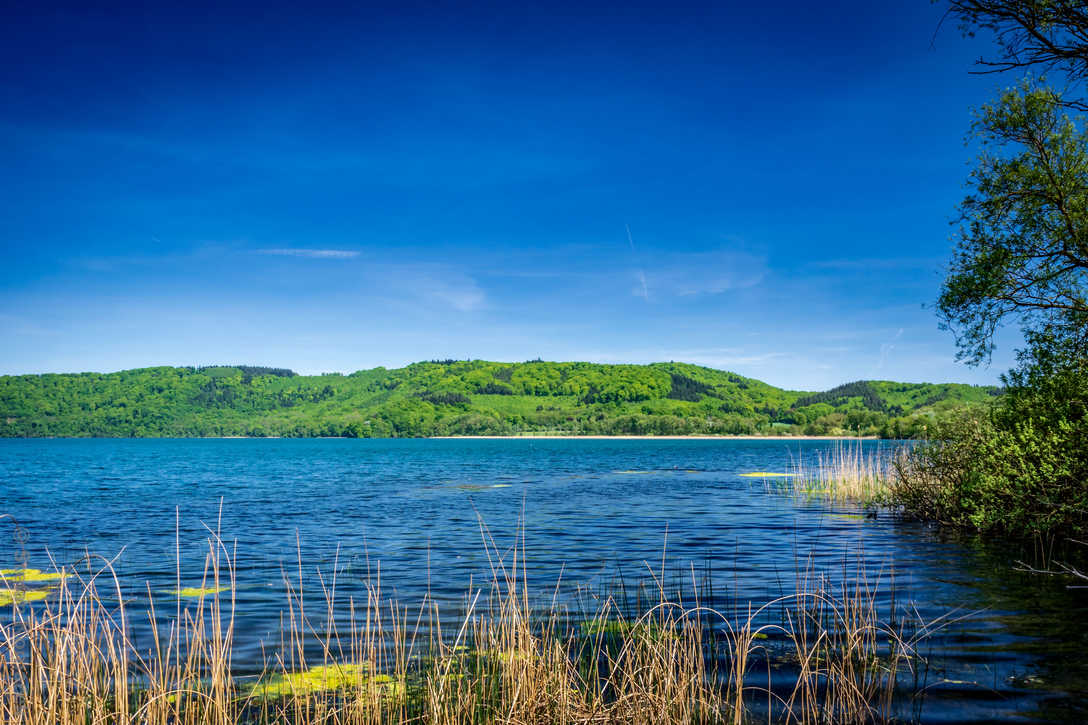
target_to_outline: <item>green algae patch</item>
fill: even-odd
[[[608,639],[622,640],[643,638],[647,638],[655,641],[676,634],[667,628],[663,628],[657,622],[642,620],[631,621],[606,619],[602,620],[597,619],[580,623],[579,628],[581,635],[588,638],[595,638],[602,637]]]
[[[220,593],[225,591],[229,591],[229,587],[206,587],[202,588],[194,587],[186,587],[178,590],[170,590],[165,592],[173,596],[192,598],[196,598]]]
[[[612,472],[615,474],[624,475],[645,475],[654,473],[656,471],[648,470],[620,470]]]
[[[15,603],[44,600],[52,589],[47,588],[45,589],[32,589],[28,590],[16,589],[0,589],[0,606],[9,606]]]
[[[595,620],[591,621],[582,622],[579,627],[583,636],[591,636],[600,634],[611,635],[625,635],[637,629],[640,625],[634,623],[618,620]]]
[[[490,485],[472,484],[462,484],[457,486],[459,489],[472,492],[480,492],[492,489],[505,488],[510,487],[510,484],[494,484]]]
[[[297,673],[278,674],[265,681],[255,684],[246,694],[251,697],[259,699],[274,699],[319,693],[365,690],[384,698],[394,698],[402,696],[405,692],[405,682],[384,674],[371,675],[372,667],[368,665],[344,664],[334,664],[326,666],[319,666]]]
[[[738,474],[742,477],[757,478],[793,477],[799,475],[795,473],[771,472],[757,471],[759,472],[749,472]]]
[[[71,576],[71,573],[59,572],[44,572],[38,569],[2,569],[0,572],[0,577],[9,581],[29,583],[55,581]]]

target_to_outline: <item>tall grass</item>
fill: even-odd
[[[492,582],[467,597],[462,615],[449,620],[429,598],[410,609],[382,597],[380,572],[368,579],[365,601],[336,596],[336,573],[319,581],[322,597],[313,602],[303,594],[303,565],[286,577],[282,635],[258,679],[235,677],[235,551],[211,530],[203,587],[224,591],[185,601],[179,595],[171,613],[150,608],[136,614],[126,605],[119,578],[109,561],[88,559],[71,576],[61,577],[46,600],[33,603],[14,599],[0,625],[0,721],[14,725],[99,724],[191,725],[241,723],[353,724],[380,723],[747,723],[860,723],[889,721],[917,672],[919,642],[944,622],[924,623],[894,612],[885,620],[878,615],[877,586],[858,571],[836,584],[824,576],[802,575],[793,593],[727,615],[703,604],[692,576],[692,601],[684,603],[666,596],[665,571],[651,572],[659,601],[636,616],[625,617],[624,607],[606,596],[588,616],[575,616],[558,601],[533,603],[525,575],[523,542],[502,556],[488,535],[484,537],[492,563]],[[137,637],[136,625],[146,622],[150,635]]]
[[[851,502],[865,504],[888,503],[891,499],[895,471],[894,460],[902,455],[902,451],[864,451],[860,442],[849,444],[840,442],[829,452],[818,452],[815,467],[801,460],[796,463],[789,484],[793,492],[800,495],[827,499],[838,502]]]

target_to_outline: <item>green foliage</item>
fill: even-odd
[[[466,406],[471,403],[471,399],[467,396],[460,393],[437,393],[428,391],[415,394],[421,399],[433,405]]]
[[[1088,532],[1088,405],[1088,371],[1082,366],[1054,366],[1054,361],[1035,361],[1008,377],[1008,392],[988,414],[948,420],[945,428],[935,431],[939,439],[916,449],[900,462],[894,498],[911,514],[983,531],[998,531],[1017,534],[1048,534],[1083,535]]]
[[[998,102],[983,107],[973,130],[985,149],[968,183],[973,190],[960,205],[961,227],[958,244],[937,305],[943,323],[955,332],[961,358],[975,364],[989,358],[996,329],[1007,320],[1016,320],[1025,331],[1078,340],[1083,348],[1088,315],[1088,134],[1063,112],[1063,102],[1055,91],[1027,82],[1002,94]]]
[[[535,361],[520,364],[447,360],[419,363],[392,370],[377,368],[346,375],[298,376],[281,369],[249,367],[151,368],[107,374],[0,376],[0,436],[286,436],[396,437],[446,435],[510,435],[533,432],[612,435],[802,434],[914,435],[966,406],[979,406],[991,399],[991,390],[959,385],[913,385],[874,381],[815,395],[783,390],[736,374],[687,364],[607,365]],[[828,402],[799,405],[814,397]],[[900,407],[905,413],[898,417],[887,413]]]
[[[1020,326],[1028,345],[1018,353],[1018,367],[1005,376],[1007,392],[986,414],[953,418],[935,431],[937,439],[914,450],[899,462],[895,496],[907,512],[979,530],[1042,535],[1082,535],[1088,532],[1088,214],[1088,133],[1067,110],[1088,110],[1083,100],[1067,98],[1030,76],[980,111],[972,130],[983,151],[969,180],[970,193],[959,206],[961,224],[957,246],[937,306],[943,324],[954,331],[961,358],[974,365],[989,359],[996,329],[1012,321]],[[999,60],[979,60],[983,65],[1004,70],[1039,67],[1064,73],[1071,82],[1088,79],[1088,16],[1082,3],[996,0],[951,0],[950,9],[967,35],[984,28],[996,36]]]
[[[681,374],[675,373],[671,373],[671,388],[667,398],[692,402],[699,402],[706,395],[713,395],[714,389],[712,386],[693,379]]]
[[[886,402],[868,381],[858,381],[839,386],[828,391],[802,397],[795,402],[795,407],[802,407],[818,403],[829,403],[833,405],[841,405],[845,403],[851,398],[858,398],[863,406],[870,410],[883,412],[889,408]],[[901,406],[893,406],[901,412]]]

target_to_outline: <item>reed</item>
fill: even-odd
[[[872,451],[865,452],[860,442],[853,444],[840,443],[830,452],[818,452],[815,466],[808,465],[803,460],[796,463],[788,484],[793,492],[802,496],[822,498],[838,502],[851,502],[869,505],[889,502],[893,485],[894,471],[893,461],[901,452]]]
[[[918,643],[946,622],[923,623],[905,615],[878,616],[876,592],[881,582],[867,582],[860,568],[836,584],[826,576],[800,575],[794,593],[726,615],[701,603],[692,571],[692,601],[685,603],[666,596],[665,570],[650,572],[659,601],[630,619],[616,600],[604,597],[589,616],[574,616],[557,595],[545,603],[532,602],[524,570],[524,541],[502,555],[483,527],[492,567],[492,581],[467,597],[462,615],[446,618],[432,599],[410,609],[382,597],[380,566],[368,580],[365,601],[337,597],[335,572],[319,581],[322,596],[313,602],[304,594],[301,546],[297,571],[286,575],[282,634],[258,679],[234,676],[236,552],[210,529],[202,589],[222,591],[186,601],[179,595],[172,612],[129,610],[111,561],[90,558],[58,579],[44,601],[12,600],[0,625],[0,721],[14,725],[101,724],[193,725],[238,723],[353,724],[388,723],[731,723],[861,723],[890,721],[919,664]],[[149,641],[133,634],[141,618],[149,624]]]

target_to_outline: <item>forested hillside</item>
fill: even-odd
[[[258,367],[156,367],[112,373],[50,374],[0,377],[0,436],[170,436],[411,437],[445,435],[509,435],[530,432],[619,435],[738,434],[919,436],[927,426],[968,406],[987,404],[1000,390],[959,384],[912,384],[877,381],[854,382],[820,393],[789,391],[728,372],[686,364],[614,365],[533,361],[522,363],[448,360],[419,363],[398,369],[376,368],[343,375],[300,376],[287,369]]]

